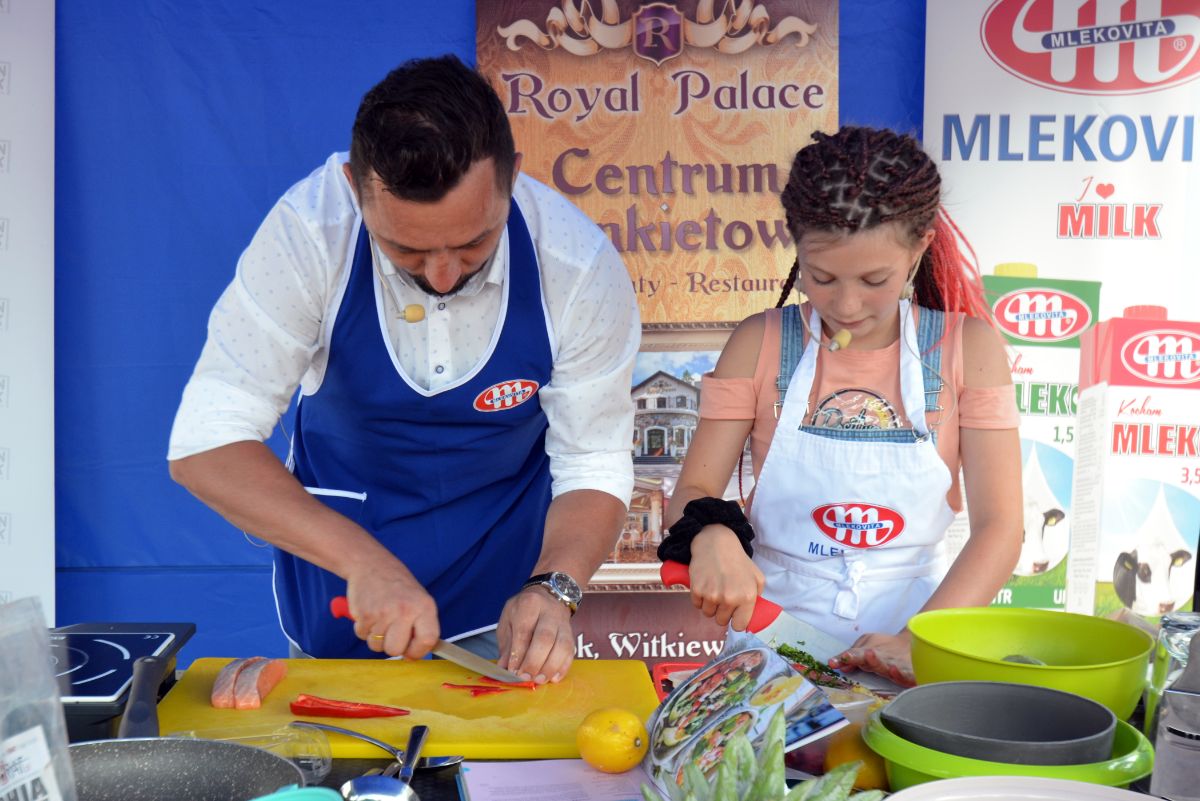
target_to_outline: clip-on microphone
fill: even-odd
[[[848,330],[843,328],[838,331],[830,338],[830,342],[826,347],[831,352],[846,348],[849,344],[852,338],[852,333]]]

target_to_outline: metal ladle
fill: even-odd
[[[345,801],[410,801],[414,796],[410,787],[400,783],[397,779],[380,775],[364,775],[345,782],[340,789],[340,794]]]
[[[409,758],[405,761],[398,777],[398,781],[403,785],[401,798],[407,801],[419,801],[418,796],[411,786],[412,780],[419,754],[423,747],[428,735],[429,730],[427,726],[417,725],[412,728],[406,750]]]
[[[412,727],[406,751],[411,758],[405,762],[398,778],[382,775],[366,775],[352,779],[344,783],[340,789],[342,797],[348,801],[419,801],[419,796],[410,784],[421,749],[428,735],[428,726],[417,725]]]
[[[392,755],[395,760],[402,765],[407,763],[405,751],[378,739],[353,730],[328,724],[306,721],[293,721],[291,725],[306,727],[343,734],[370,743]],[[465,757],[461,755],[433,757],[419,757],[414,770],[435,770],[455,765],[461,763]]]

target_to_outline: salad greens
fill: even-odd
[[[756,759],[754,748],[744,734],[736,735],[725,750],[711,783],[697,765],[689,764],[685,767],[682,786],[671,783],[671,801],[879,801],[885,796],[880,790],[852,793],[853,784],[862,762],[854,762],[841,765],[820,777],[802,782],[788,789],[785,781],[784,754],[785,716],[780,708],[772,718],[763,739],[760,759]],[[650,786],[642,784],[643,801],[664,801]]]

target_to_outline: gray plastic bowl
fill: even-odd
[[[889,730],[912,743],[944,753],[987,761],[1031,765],[1071,765],[1101,762],[1111,757],[1116,721],[1114,714],[1102,704],[1072,693],[1035,686],[1001,682],[965,681],[925,684],[904,691],[880,711],[881,720]]]

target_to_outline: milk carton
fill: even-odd
[[[1020,416],[1024,531],[1021,555],[1012,577],[994,600],[992,605],[1063,610],[1065,604],[1066,562],[1072,522],[1071,487],[1077,433],[1075,429],[1079,371],[1079,336],[1097,320],[1100,288],[1099,282],[1038,278],[1034,264],[1001,264],[982,281],[997,325],[1009,344],[1013,382]]]
[[[1155,618],[1169,611],[1190,608],[1195,585],[1197,542],[1200,531],[1200,322],[1171,322],[1162,307],[1132,307],[1122,317],[1103,322],[1082,337],[1080,394],[1073,496],[1074,519],[1068,563],[1067,610],[1121,619]]]

